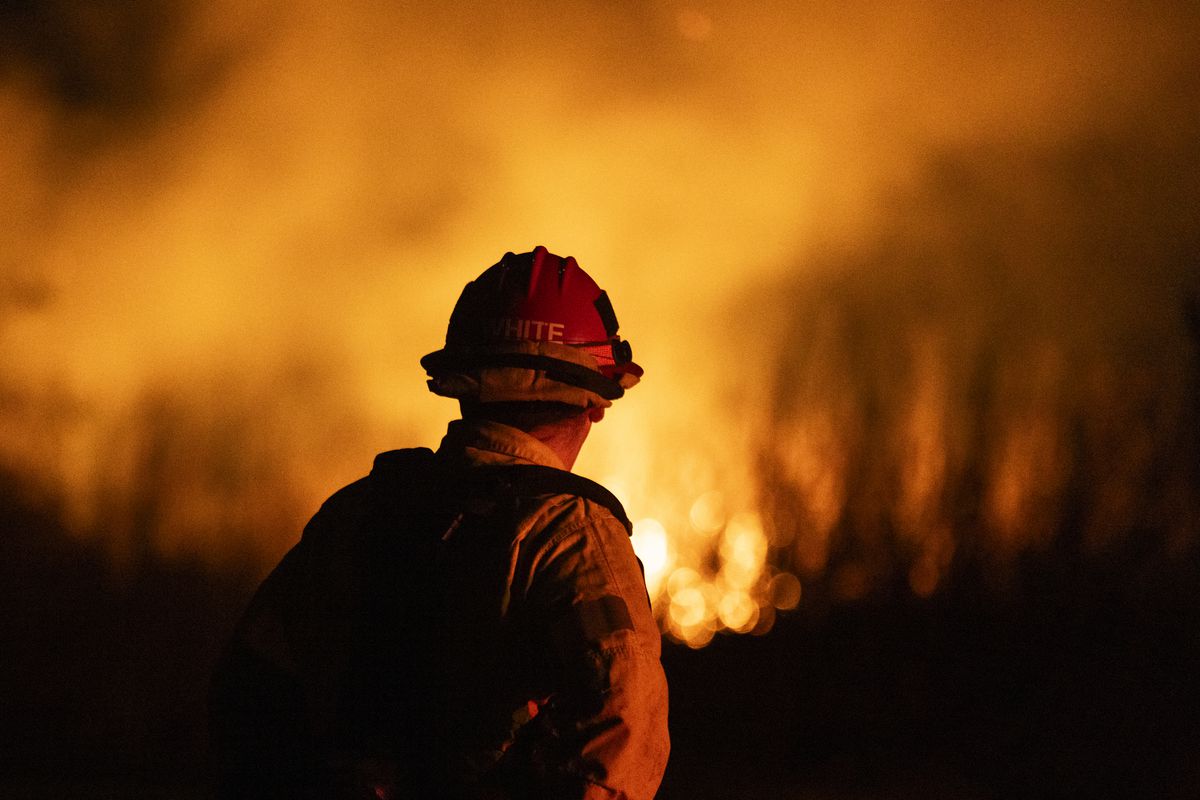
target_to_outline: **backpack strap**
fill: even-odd
[[[443,491],[451,484],[462,482],[467,495],[506,495],[518,498],[527,498],[550,494],[572,495],[598,503],[608,509],[631,535],[632,525],[620,501],[609,491],[598,483],[568,471],[540,465],[496,465],[473,467],[465,471],[452,471],[441,465],[432,451],[426,448],[387,451],[376,456],[370,479],[377,485],[397,480],[419,480],[431,489],[439,488]]]
[[[496,465],[472,468],[472,477],[499,485],[503,491],[510,492],[520,499],[549,494],[562,494],[575,496],[592,501],[607,508],[625,528],[628,534],[632,534],[632,525],[620,501],[607,489],[594,481],[567,471],[540,465]]]

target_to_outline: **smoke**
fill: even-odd
[[[1092,137],[1037,150],[981,149],[934,162],[924,182],[898,196],[894,215],[850,254],[838,254],[819,275],[793,280],[775,292],[792,298],[794,311],[779,332],[793,348],[776,363],[771,423],[763,439],[762,483],[775,525],[777,558],[811,579],[830,579],[832,592],[849,598],[898,581],[922,596],[932,593],[957,559],[975,563],[1002,580],[1018,554],[1057,548],[1070,559],[1127,552],[1175,563],[1196,547],[1197,474],[1192,456],[1200,429],[1198,342],[1188,319],[1198,301],[1195,166],[1185,149],[1145,149],[1136,118]],[[1173,112],[1194,120],[1195,97]]]
[[[438,5],[263,3],[6,3],[0,100],[4,225],[0,234],[0,453],[13,467],[65,488],[81,530],[134,530],[170,549],[219,549],[237,530],[276,554],[296,533],[287,512],[251,519],[265,486],[300,519],[334,487],[361,474],[375,449],[435,441],[450,408],[424,393],[417,358],[436,347],[460,286],[504,253],[540,245],[578,258],[608,290],[648,377],[597,429],[581,468],[616,487],[636,516],[660,519],[682,564],[719,545],[690,525],[700,496],[725,519],[760,506],[756,456],[764,429],[794,422],[800,397],[837,416],[786,456],[810,461],[808,493],[825,499],[829,530],[839,524],[854,478],[842,436],[862,421],[837,398],[862,396],[861,381],[886,381],[891,346],[903,350],[902,379],[917,393],[906,433],[936,456],[914,463],[902,493],[906,526],[928,529],[923,510],[976,442],[953,422],[985,348],[1031,323],[1049,329],[999,356],[1015,394],[1027,393],[1025,363],[1052,395],[1089,340],[1160,360],[1163,375],[1180,349],[1174,298],[1192,269],[1180,254],[1195,253],[1193,167],[1196,11],[1188,4],[1096,4],[1067,8],[1012,2],[967,9],[920,2],[805,5],[543,3]],[[1060,482],[1058,427],[1029,434],[1027,474]],[[860,352],[845,341],[845,315],[863,315],[872,356],[841,374],[804,365]],[[102,510],[137,507],[149,473],[173,472],[151,514]],[[1027,520],[1026,494],[999,491],[988,506]],[[808,380],[806,393],[770,388]]]

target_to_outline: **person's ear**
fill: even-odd
[[[598,423],[604,418],[606,408],[600,407],[593,407],[588,409],[588,416],[592,423]]]

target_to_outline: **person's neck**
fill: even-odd
[[[536,428],[527,433],[540,441],[552,450],[561,460],[565,469],[569,471],[573,468],[583,444],[590,430],[591,421],[585,417],[584,424],[574,426],[552,425]]]

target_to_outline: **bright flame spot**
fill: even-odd
[[[667,590],[669,595],[673,598],[683,590],[688,588],[697,586],[701,582],[701,577],[698,572],[688,567],[679,567],[673,571],[667,581]]]
[[[723,562],[721,576],[729,586],[739,589],[748,589],[757,582],[764,568],[767,551],[767,540],[758,514],[753,512],[740,512],[732,517],[725,529],[720,549]]]
[[[798,578],[790,573],[783,572],[776,575],[771,579],[768,589],[768,596],[772,605],[779,610],[791,610],[796,608],[800,601],[802,593],[802,587]]]
[[[776,611],[774,607],[767,605],[759,608],[758,619],[754,626],[749,632],[753,635],[764,635],[770,632],[774,625],[776,618]]]
[[[711,583],[703,583],[700,588],[704,599],[704,618],[705,624],[713,630],[717,630],[720,626],[718,616],[718,607],[723,593],[717,586]]]
[[[696,530],[706,534],[717,534],[725,524],[726,520],[724,498],[719,491],[713,490],[701,495],[693,504],[690,510],[689,517],[692,525]]]
[[[732,591],[723,595],[719,602],[718,613],[720,621],[726,628],[739,632],[747,632],[755,626],[759,612],[759,607],[745,591]]]
[[[682,629],[694,628],[703,625],[706,615],[706,604],[704,595],[700,588],[692,586],[681,590],[672,597],[670,608],[670,617],[673,623]]]
[[[631,539],[633,547],[644,568],[647,590],[651,598],[657,597],[670,565],[670,553],[667,533],[661,523],[651,517],[634,522]]]
[[[714,635],[714,631],[710,628],[701,626],[697,628],[685,630],[681,634],[684,641],[690,648],[699,649],[710,643]]]

